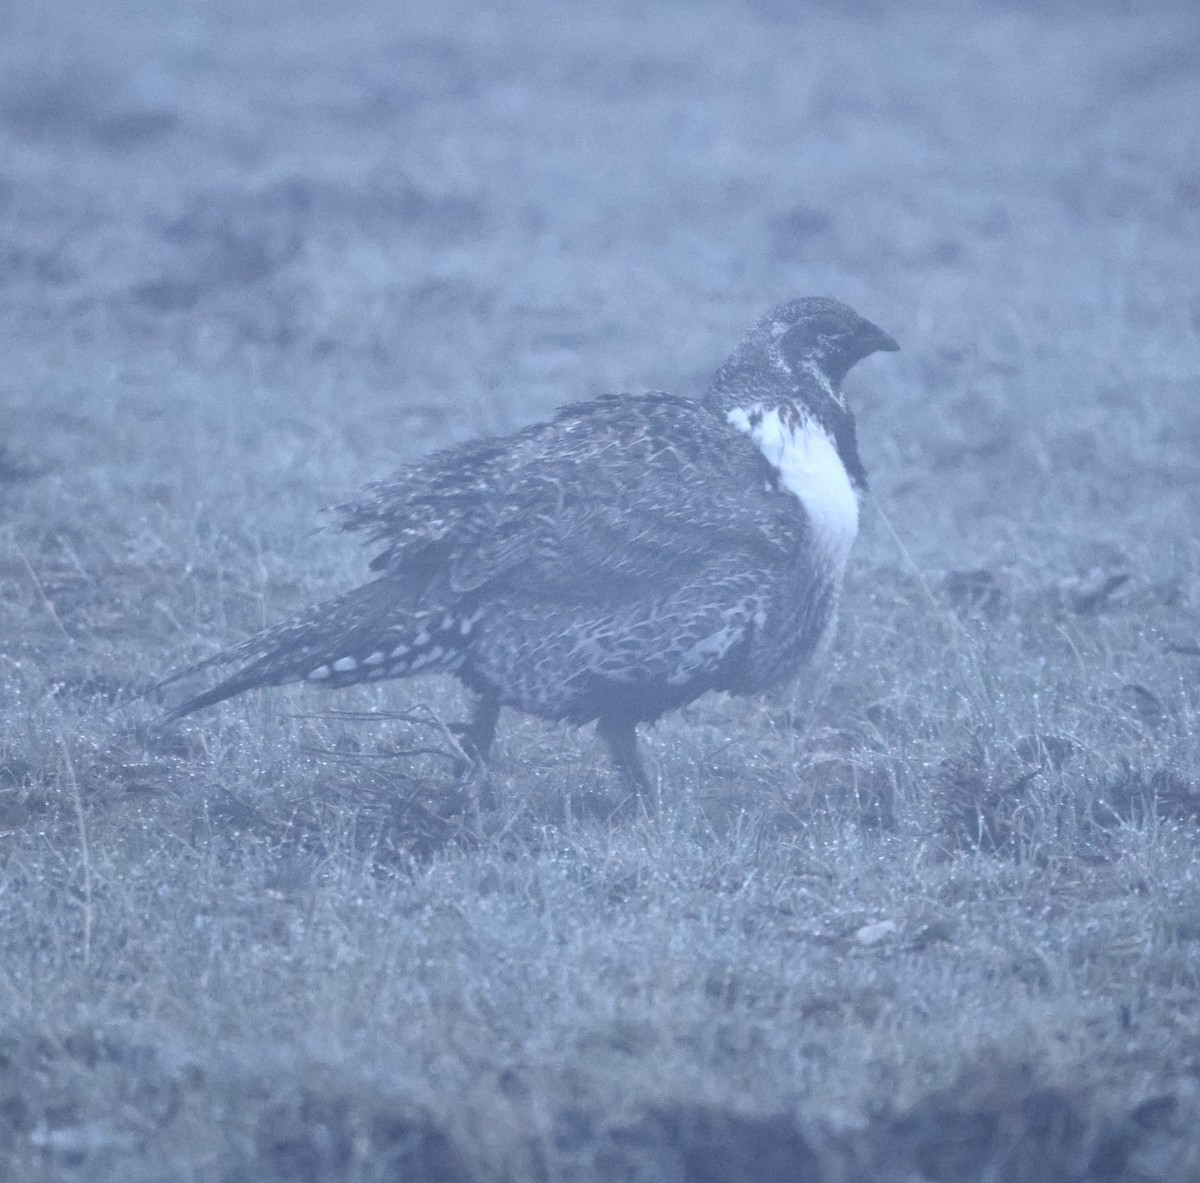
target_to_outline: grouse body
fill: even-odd
[[[371,566],[377,577],[168,679],[168,683],[215,666],[240,663],[240,670],[171,711],[174,719],[252,688],[302,681],[328,688],[436,671],[456,675],[478,698],[465,733],[480,758],[488,754],[501,705],[578,725],[594,720],[617,765],[638,788],[647,785],[634,730],[712,689],[751,695],[798,676],[832,626],[844,565],[858,526],[858,499],[867,484],[856,444],[855,420],[839,389],[848,368],[872,352],[899,348],[887,334],[836,300],[806,297],[774,307],[747,333],[700,401],[666,394],[610,395],[565,407],[549,422],[438,452],[364,491],[362,498],[337,507],[341,526],[382,545]]]

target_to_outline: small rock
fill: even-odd
[[[898,932],[898,927],[894,921],[886,920],[865,925],[858,929],[855,935],[855,940],[859,943],[865,945],[872,945],[880,942]]]

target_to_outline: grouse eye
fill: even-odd
[[[824,351],[822,343],[836,340],[851,332],[851,327],[844,318],[833,312],[822,312],[809,317],[789,329],[780,340],[781,351],[791,364],[801,364]]]

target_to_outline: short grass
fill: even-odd
[[[139,6],[106,0],[86,6],[11,5],[0,48],[0,927],[0,1175],[11,1179],[281,1181],[1185,1180],[1200,1177],[1200,687],[1199,139],[1200,39],[1189,7],[732,3],[598,6],[445,4],[423,17],[386,5]],[[356,545],[318,527],[318,509],[430,448],[533,421],[557,404],[611,389],[697,390],[751,318],[776,299],[818,291],[846,299],[903,343],[851,377],[874,500],[851,565],[838,644],[818,702],[806,687],[766,701],[704,700],[664,721],[647,740],[660,790],[655,810],[629,812],[590,735],[506,716],[491,776],[462,781],[444,727],[463,707],[455,687],[431,680],[330,697],[302,689],[249,696],[167,730],[151,726],[159,703],[117,704],[132,690],[364,575]]]

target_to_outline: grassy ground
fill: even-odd
[[[0,12],[0,1176],[20,1180],[644,1180],[648,1181],[1183,1180],[1200,1178],[1200,875],[1194,848],[1200,803],[1200,460],[1196,349],[1200,323],[1200,34],[1189,6],[874,5],[449,3],[422,17],[386,5],[17,3]],[[698,389],[747,323],[774,300],[811,292],[840,296],[899,338],[904,352],[868,361],[850,380],[876,503],[852,561],[841,633],[823,702],[702,700],[649,737],[661,798],[655,817],[611,817],[617,790],[591,736],[506,716],[489,785],[456,781],[442,725],[463,707],[455,688],[431,680],[329,697],[306,689],[249,696],[169,730],[150,728],[156,703],[113,710],[123,692],[362,577],[364,558],[347,539],[315,531],[317,509],[429,448],[532,421],[560,403],[611,389]]]

